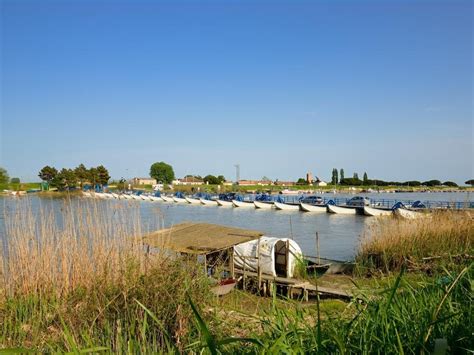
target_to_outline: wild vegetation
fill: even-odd
[[[474,225],[472,212],[466,211],[460,211],[438,210],[424,217],[413,220],[390,218],[380,219],[369,228],[361,240],[359,254],[357,260],[359,265],[385,271],[397,271],[406,266],[411,269],[422,270],[444,267],[455,268],[472,262],[474,258]]]
[[[1,256],[2,268],[0,283],[0,348],[17,351],[60,352],[137,352],[284,353],[374,353],[383,349],[384,353],[416,353],[431,352],[445,342],[454,353],[474,348],[471,332],[473,327],[472,262],[466,258],[456,261],[455,254],[472,254],[472,221],[462,214],[443,214],[435,218],[405,223],[388,219],[375,224],[362,244],[358,261],[375,269],[373,254],[377,252],[388,257],[381,266],[385,274],[370,278],[353,276],[353,300],[349,303],[316,299],[311,304],[280,298],[259,298],[240,291],[218,300],[210,294],[208,280],[201,266],[196,261],[165,252],[166,243],[158,250],[144,249],[139,237],[146,232],[141,222],[137,205],[84,199],[66,199],[60,211],[55,214],[45,206],[35,213],[26,198],[6,205],[5,223],[6,235]],[[412,268],[427,256],[443,256],[448,254],[454,258],[428,270],[424,267]],[[409,237],[417,248],[410,246]]]

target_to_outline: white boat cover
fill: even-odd
[[[293,277],[296,264],[298,260],[302,258],[302,251],[298,244],[293,240],[286,238],[275,238],[262,236],[260,239],[260,267],[263,274],[270,275],[275,277],[280,276]],[[257,258],[258,250],[258,239],[240,244],[234,246],[234,258],[235,268],[244,269],[244,259],[246,264],[245,269],[253,272],[257,272],[258,262]],[[287,240],[289,243],[289,260],[285,264],[286,254],[286,246]],[[283,266],[286,270],[286,275],[277,274],[277,269],[281,270]]]

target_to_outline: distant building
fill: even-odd
[[[317,176],[315,182],[314,180],[314,185],[320,187],[324,187],[328,185],[325,181],[322,180],[318,177]]]
[[[225,186],[232,186],[233,185],[233,181],[224,181],[223,184]]]
[[[239,186],[262,186],[271,185],[272,183],[272,181],[268,180],[239,180],[238,183]]]
[[[312,184],[314,180],[313,175],[311,172],[308,172],[306,175],[306,180],[308,184]]]
[[[157,180],[152,178],[142,178],[136,177],[132,179],[133,185],[155,185],[157,184]]]
[[[184,178],[175,180],[171,183],[174,185],[183,185],[187,186],[194,185],[200,185],[204,184],[204,181],[193,176],[187,176]]]

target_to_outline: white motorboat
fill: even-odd
[[[130,195],[126,194],[122,194],[121,197],[121,198],[129,200],[130,200],[134,198]]]
[[[274,203],[276,209],[281,210],[296,211],[300,210],[300,205],[298,204],[292,204],[277,202]]]
[[[303,203],[300,203],[301,210],[305,211],[306,212],[323,212],[323,213],[327,212],[327,208],[326,205],[315,205]]]
[[[143,199],[142,200],[150,202],[151,201],[153,201],[150,196],[146,195],[141,195],[139,196]]]
[[[111,193],[111,194],[114,198],[119,199],[119,195],[115,193]]]
[[[274,206],[274,202],[270,201],[254,201],[254,204],[257,209],[272,209]]]
[[[160,197],[156,196],[149,196],[150,199],[155,202],[161,202],[164,200]]]
[[[327,209],[329,213],[340,214],[351,214],[355,215],[357,212],[356,208],[354,207],[347,207],[339,206],[328,204],[327,207]]]
[[[233,203],[231,201],[219,200],[220,199],[216,200],[217,204],[222,207],[232,207],[233,205]]]
[[[131,197],[135,200],[139,200],[139,201],[143,199],[138,195],[131,195]]]
[[[239,201],[234,199],[232,202],[235,207],[241,207],[246,208],[244,207],[251,208],[255,208],[255,206],[253,202],[249,201]]]
[[[364,206],[363,208],[364,210],[364,214],[368,216],[388,216],[393,215],[393,211],[390,209],[377,208],[368,206]]]
[[[186,201],[191,204],[195,204],[200,205],[201,203],[200,199],[188,197],[185,197]]]
[[[173,198],[169,196],[163,196],[162,194],[161,198],[162,198],[164,202],[174,202]]]

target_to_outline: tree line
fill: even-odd
[[[164,162],[157,162],[152,164],[150,168],[150,177],[156,179],[158,183],[162,183],[171,184],[175,177],[174,169],[171,165]],[[196,179],[201,180],[205,183],[213,185],[221,184],[226,180],[224,176],[220,175],[216,176],[210,174],[203,177],[199,175],[185,175],[184,179],[188,178],[192,178]]]
[[[82,188],[86,182],[93,186],[98,185],[106,185],[110,178],[108,170],[102,165],[96,167],[86,168],[83,163],[73,169],[67,168],[63,168],[59,171],[55,168],[50,166],[46,166],[41,169],[38,175],[42,181],[47,182],[49,186],[57,188],[59,190],[66,190],[74,188],[78,185]]]
[[[409,186],[413,187],[424,186],[432,187],[436,186],[440,186],[459,187],[455,182],[449,181],[442,182],[439,180],[435,179],[424,181],[420,181],[414,180],[401,182],[399,181],[387,181],[376,179],[369,179],[367,174],[365,171],[362,180],[359,178],[358,173],[353,173],[353,177],[347,178],[344,175],[344,169],[339,169],[333,168],[332,173],[331,184],[335,185],[337,184],[349,186]],[[474,179],[466,180],[465,184],[468,185],[474,186]]]

